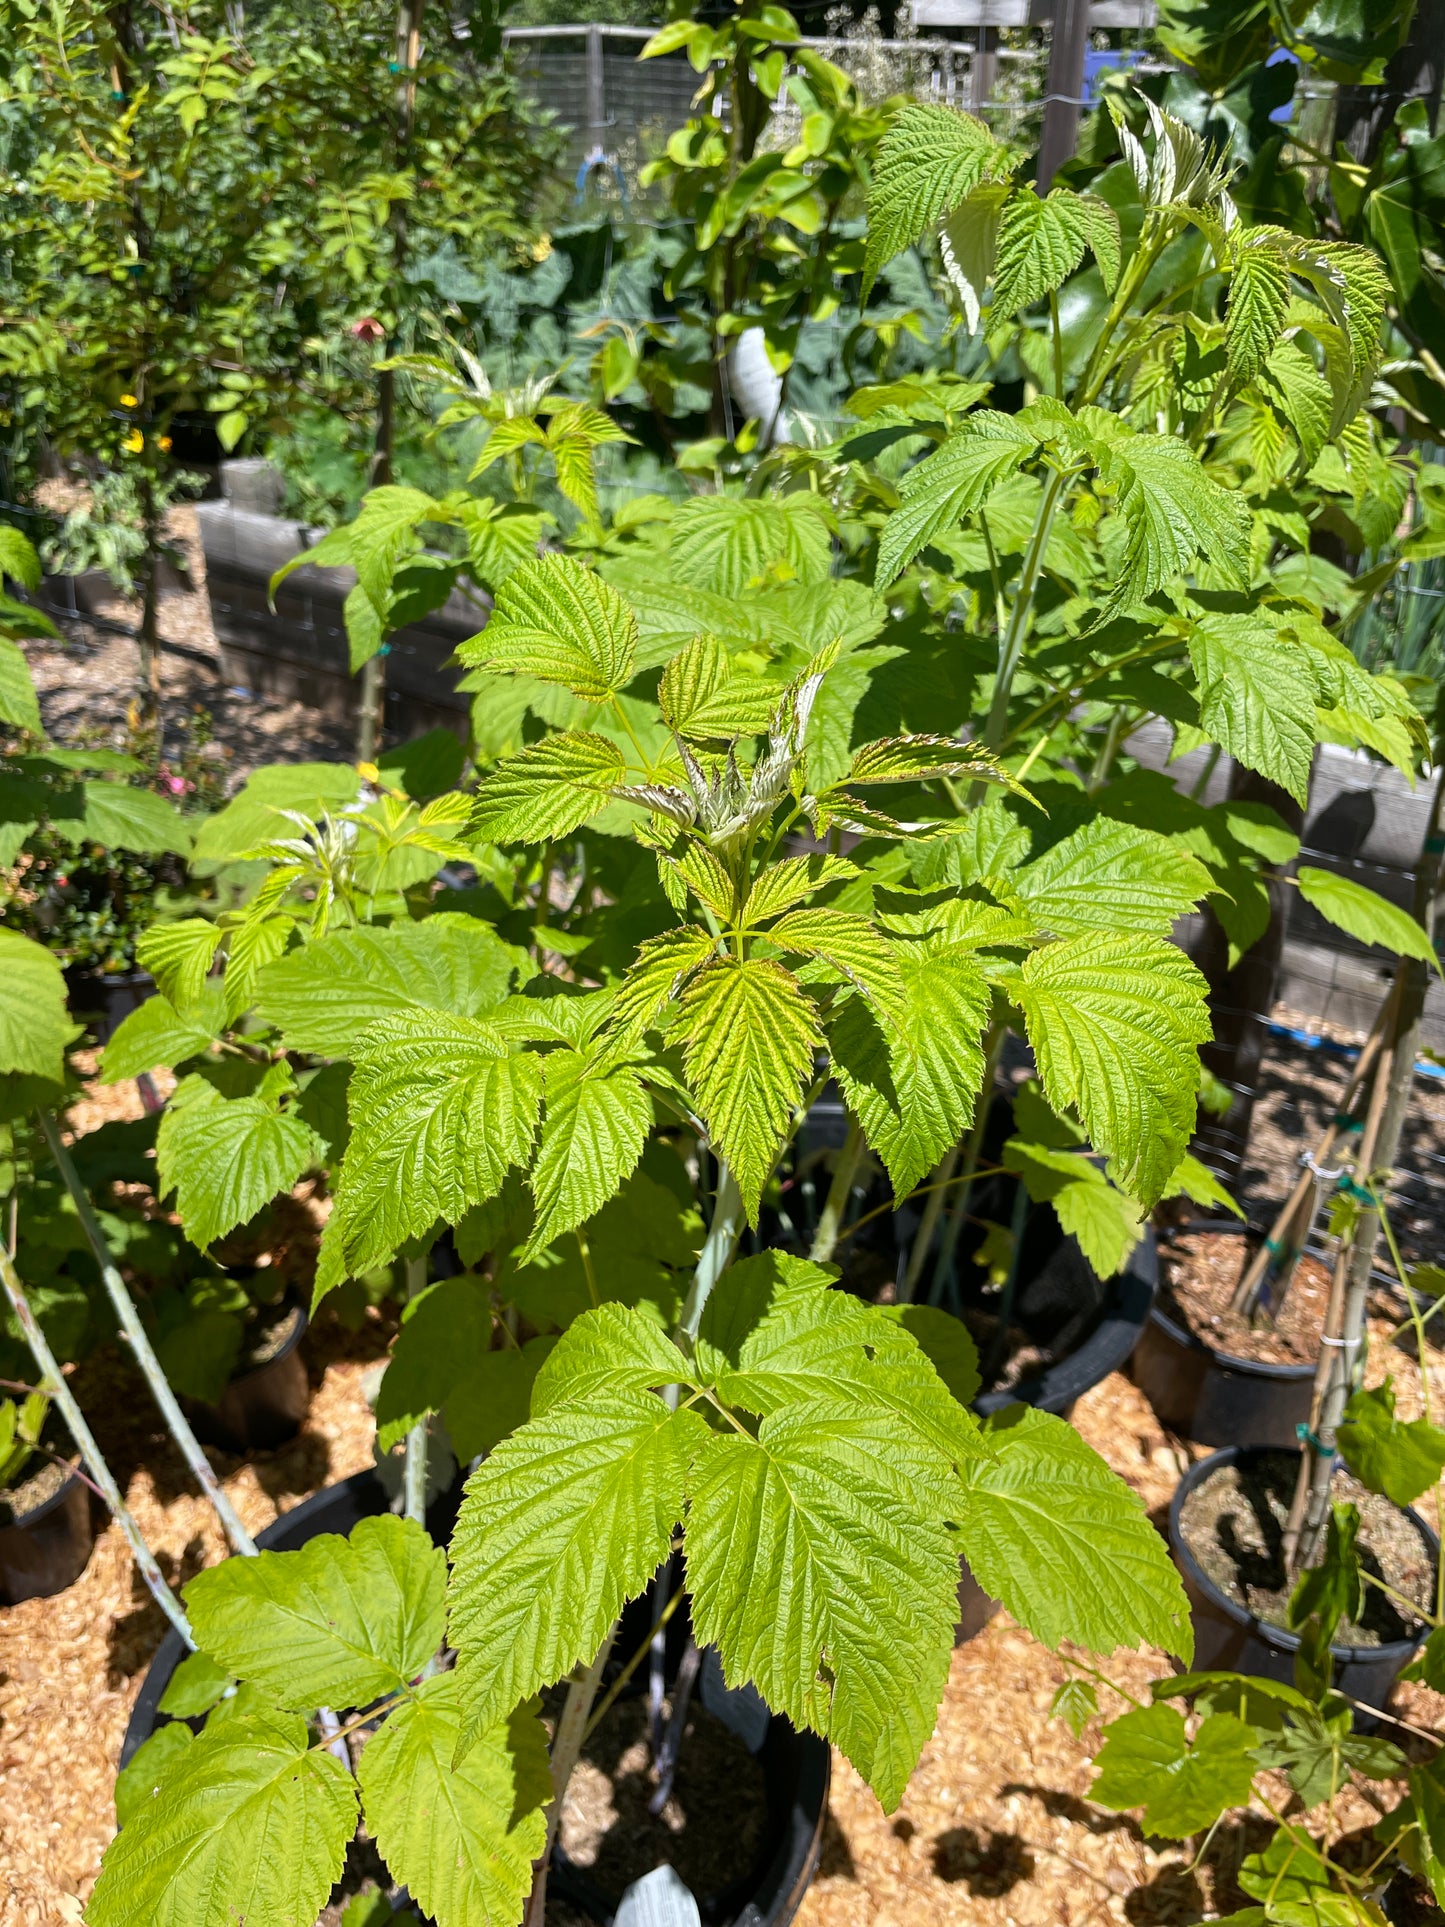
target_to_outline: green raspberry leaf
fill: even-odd
[[[442,912],[417,923],[406,922],[390,927],[365,926],[335,931],[264,967],[258,978],[257,1005],[261,1017],[281,1030],[287,1049],[347,1058],[368,1026],[384,1017],[420,1008],[473,1017],[496,1003],[533,970],[526,952],[501,941],[487,924],[468,916]]]
[[[1047,1098],[1057,1113],[1075,1107],[1096,1149],[1111,1159],[1119,1183],[1146,1207],[1156,1202],[1185,1152],[1194,1121],[1198,1083],[1197,1047],[1211,1035],[1203,977],[1179,951],[1160,937],[1101,935],[1074,938],[1050,945],[1027,958],[1010,992],[1023,1010]]]
[[[325,1533],[294,1552],[266,1552],[203,1570],[185,1588],[186,1603],[200,1647],[229,1674],[255,1684],[284,1709],[303,1711],[324,1704],[339,1708],[363,1705],[414,1680],[434,1655],[445,1631],[446,1557],[416,1522],[385,1515],[361,1520],[348,1537]]]
[[[794,977],[778,963],[763,959],[739,960],[709,957],[683,991],[676,1028],[685,1042],[684,1061],[688,1081],[712,1137],[734,1173],[750,1222],[756,1224],[761,1194],[786,1135],[821,1038],[814,1009]]]
[[[1409,1506],[1437,1483],[1445,1466],[1445,1430],[1422,1417],[1405,1423],[1395,1416],[1395,1391],[1392,1379],[1377,1388],[1353,1392],[1338,1430],[1338,1445],[1351,1471],[1373,1492],[1381,1493],[1398,1506]]]
[[[1253,1751],[1259,1739],[1254,1729],[1230,1713],[1207,1715],[1191,1743],[1183,1716],[1168,1704],[1157,1704],[1131,1711],[1110,1724],[1097,1763],[1099,1771],[1089,1794],[1092,1801],[1114,1810],[1144,1808],[1143,1828],[1149,1835],[1180,1838],[1206,1830],[1228,1809],[1248,1805],[1257,1763]]]
[[[234,1927],[237,1921],[304,1923],[314,1921],[340,1875],[357,1814],[355,1782],[339,1762],[325,1750],[312,1750],[305,1722],[299,1715],[258,1711],[211,1726],[169,1766],[154,1797],[135,1809],[109,1848],[85,1914],[90,1927],[131,1927],[143,1920],[151,1927]]]
[[[571,833],[607,806],[614,788],[623,783],[627,771],[624,754],[617,744],[597,734],[573,731],[547,736],[533,746],[501,761],[479,787],[471,832],[476,839],[497,844],[513,843],[536,844]]]
[[[495,607],[484,631],[458,648],[458,657],[470,666],[525,676],[564,687],[587,702],[603,703],[623,689],[634,673],[638,637],[636,617],[617,590],[573,557],[549,553],[510,574],[497,592]]]
[[[73,1032],[67,1010],[64,980],[58,963],[44,947],[12,931],[0,929],[0,1073],[39,1077],[58,1085],[64,1078],[64,1049]]]
[[[710,1435],[692,1478],[686,1538],[687,1576],[697,1637],[718,1647],[729,1686],[752,1682],[771,1706],[836,1743],[869,1781],[887,1811],[895,1808],[934,1724],[948,1669],[957,1610],[958,1552],[942,1520],[920,1515],[917,1450],[879,1426],[849,1403],[837,1399],[788,1407],[763,1420],[757,1435]]]
[[[553,1795],[545,1734],[535,1714],[524,1707],[485,1729],[454,1765],[462,1724],[460,1681],[454,1671],[427,1680],[403,1706],[391,1714],[362,1751],[357,1771],[367,1825],[395,1881],[406,1887],[437,1927],[503,1927],[519,1920],[533,1880],[533,1866],[546,1844],[545,1806]]]
[[[682,1512],[688,1464],[708,1434],[695,1412],[673,1411],[649,1392],[622,1389],[548,1407],[502,1442],[471,1476],[452,1544],[450,1638],[458,1650],[465,1719],[460,1752],[522,1700],[594,1657],[625,1600],[642,1592],[667,1553]]]
[[[1190,1659],[1193,1635],[1187,1601],[1164,1542],[1149,1522],[1140,1500],[1088,1445],[1061,1420],[1030,1408],[1013,1407],[984,1426],[984,1442],[994,1454],[971,1459],[960,1469],[966,1495],[960,1526],[961,1548],[980,1585],[1051,1649],[1066,1639],[1102,1654],[1147,1643]]]
[[[1438,964],[1429,936],[1412,915],[1355,881],[1311,866],[1301,866],[1295,875],[1303,898],[1330,922],[1366,944],[1377,944],[1398,954]]]
[[[958,1140],[972,1120],[985,1065],[981,1041],[990,1006],[990,988],[974,964],[963,956],[915,957],[904,954],[899,963],[904,1002],[896,1020],[874,1010],[864,996],[850,997],[829,1021],[829,1041],[835,1075],[870,1144],[885,1163],[896,1197],[905,1197]]]

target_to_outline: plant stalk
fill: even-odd
[[[956,1143],[934,1169],[927,1202],[910,1250],[904,1278],[899,1293],[899,1302],[910,1303],[913,1299],[961,1153],[961,1146]]]
[[[428,1469],[428,1422],[425,1416],[407,1432],[406,1436],[403,1486],[404,1516],[425,1527]],[[418,1259],[407,1259],[405,1267],[408,1299],[413,1301],[426,1289],[427,1266],[425,1257]]]
[[[131,1297],[115,1265],[87,1195],[51,1113],[42,1109],[38,1115],[49,1149],[71,1197],[126,1340],[174,1440],[236,1551],[246,1556],[255,1556],[257,1549],[211,1467],[164,1374]]]
[[[1008,706],[1013,681],[1021,661],[1037,585],[1055,516],[1063,496],[1067,479],[1066,471],[1053,469],[1044,485],[1034,526],[1022,566],[1018,587],[1001,643],[995,684],[984,734],[984,746],[998,751],[1006,734]],[[975,783],[970,790],[970,804],[981,801],[985,785]]]
[[[957,1244],[964,1224],[967,1220],[974,1174],[977,1170],[992,1097],[995,1077],[1007,1031],[1005,1023],[995,1022],[991,1027],[976,1115],[965,1152],[959,1195],[945,1224],[929,1293],[929,1303],[940,1305],[946,1284],[952,1275]]]
[[[38,1367],[44,1389],[54,1399],[87,1466],[87,1470],[126,1539],[139,1572],[157,1604],[191,1651],[196,1645],[185,1612],[161,1572],[157,1562],[128,1507],[27,1300],[19,1275],[6,1252],[0,1249],[0,1283]]]
[[[590,1667],[576,1670],[569,1682],[563,1709],[551,1747],[551,1771],[554,1793],[548,1812],[544,1850],[536,1863],[533,1884],[522,1927],[545,1927],[547,1875],[559,1829],[567,1788],[581,1752],[590,1713],[618,1629],[615,1623]]]
[[[679,1329],[689,1351],[697,1337],[706,1303],[715,1285],[730,1261],[743,1225],[743,1210],[740,1192],[727,1161],[717,1156],[717,1187],[712,1218],[683,1309]]]
[[[831,1261],[845,1218],[854,1182],[865,1147],[862,1127],[854,1120],[850,1120],[848,1132],[836,1164],[827,1198],[815,1232],[809,1255],[811,1262],[825,1264]]]

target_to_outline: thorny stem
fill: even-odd
[[[0,1251],[0,1283],[38,1367],[45,1387],[56,1402],[97,1486],[128,1543],[138,1570],[154,1599],[189,1649],[194,1650],[196,1644],[183,1608],[163,1576],[155,1558],[124,1501],[111,1472],[27,1300],[19,1274],[7,1254]]]
[[[133,1301],[115,1265],[87,1195],[50,1112],[41,1109],[38,1117],[50,1150],[72,1200],[125,1337],[174,1440],[236,1551],[246,1556],[255,1556],[257,1549],[211,1467],[162,1370]]]

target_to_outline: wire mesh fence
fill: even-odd
[[[504,35],[513,70],[525,91],[566,130],[579,194],[599,170],[625,200],[635,195],[638,170],[690,114],[701,79],[682,53],[638,60],[650,30],[600,22],[509,28]],[[864,29],[805,38],[800,42],[846,70],[869,101],[900,93],[978,113],[1001,138],[1023,138],[1042,109],[1048,60],[1048,23],[1034,0],[915,0],[914,27],[936,25],[967,34],[967,39],[917,33],[892,38]],[[1086,97],[1110,65],[1147,66],[1147,37],[1156,17],[1155,0],[1096,0],[1089,12],[1094,45],[1086,63]],[[769,145],[792,145],[801,111],[783,95],[767,139]]]

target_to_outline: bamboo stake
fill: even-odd
[[[1301,1458],[1299,1477],[1283,1537],[1282,1549],[1287,1571],[1293,1573],[1301,1560],[1307,1564],[1314,1554],[1325,1517],[1335,1461],[1335,1435],[1347,1398],[1364,1327],[1368,1274],[1361,1284],[1352,1266],[1355,1238],[1351,1232],[1340,1239],[1315,1382],[1309,1432]],[[1391,1040],[1380,1052],[1355,1168],[1356,1174],[1370,1174],[1391,1080],[1391,1068],[1397,1044],[1393,1032],[1398,1000],[1392,996],[1385,1005]]]
[[[236,1551],[246,1556],[255,1556],[257,1549],[216,1476],[180,1406],[156,1356],[133,1301],[115,1265],[87,1195],[51,1114],[43,1109],[38,1114],[48,1146],[70,1194],[125,1337],[172,1436]]]
[[[54,1399],[84,1460],[90,1477],[125,1536],[138,1570],[157,1604],[191,1651],[196,1644],[183,1608],[166,1581],[153,1554],[122,1497],[111,1472],[25,1296],[23,1284],[8,1254],[0,1247],[0,1283],[40,1371],[43,1389]]]
[[[1231,1308],[1240,1315],[1252,1315],[1272,1258],[1277,1257],[1282,1271],[1288,1264],[1291,1273],[1318,1207],[1309,1196],[1318,1183],[1314,1171],[1306,1165],[1271,1226],[1268,1237],[1255,1254],[1236,1289]],[[1356,1105],[1381,1044],[1385,1014],[1390,1000],[1387,994],[1361,1052],[1335,1117],[1322,1135],[1313,1154],[1314,1165],[1323,1165],[1333,1149],[1336,1136],[1345,1128],[1338,1120],[1348,1116]],[[1303,1229],[1298,1234],[1294,1226],[1303,1217]]]

